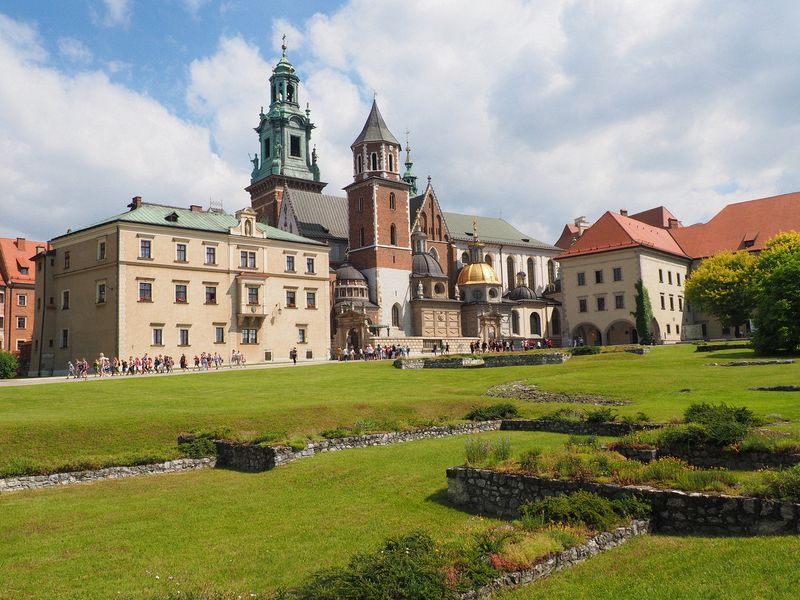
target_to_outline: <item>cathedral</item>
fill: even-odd
[[[524,340],[553,340],[554,345],[560,345],[562,314],[556,297],[556,264],[552,259],[561,252],[557,247],[533,239],[502,219],[443,212],[429,177],[424,189],[419,189],[407,140],[405,151],[390,130],[374,100],[364,126],[351,145],[353,181],[343,189],[344,195],[326,195],[311,137],[314,127],[308,102],[303,109],[299,77],[286,56],[286,46],[269,80],[270,105],[266,113],[262,107],[257,128],[259,151],[254,157],[249,192],[253,209],[263,223],[324,243],[329,247],[331,274],[331,349],[365,346],[369,344],[399,344],[417,351],[449,347],[451,352],[467,351],[471,342],[505,341],[520,349]]]

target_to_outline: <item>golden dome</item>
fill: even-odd
[[[457,285],[482,284],[490,284],[501,285],[494,270],[491,266],[483,262],[464,265],[458,277]]]

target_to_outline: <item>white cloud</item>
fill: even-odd
[[[84,64],[90,64],[93,58],[93,55],[90,49],[78,39],[67,37],[63,37],[58,40],[58,46],[60,54],[73,63]]]
[[[125,27],[129,26],[132,11],[131,7],[130,0],[102,0],[104,11],[94,6],[90,6],[90,15],[94,24],[104,27],[116,27],[120,26]]]
[[[209,2],[211,0],[182,0],[182,3],[185,9],[193,18],[197,18],[201,9],[205,7]]]
[[[14,35],[0,37],[0,72],[15,86],[0,86],[0,188],[4,191],[0,207],[0,235],[46,239],[125,210],[131,196],[141,195],[148,201],[187,206],[191,203],[205,204],[210,197],[223,200],[227,208],[234,209],[247,205],[247,197],[241,189],[248,170],[232,168],[211,150],[209,130],[178,118],[154,100],[110,81],[102,71],[85,72],[70,78],[42,62],[42,44],[27,25],[0,20],[0,27]]]

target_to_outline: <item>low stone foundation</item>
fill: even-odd
[[[538,431],[576,435],[590,435],[616,437],[620,437],[636,431],[661,428],[661,424],[613,422],[606,422],[596,423],[585,421],[574,422],[562,421],[554,421],[546,419],[536,419],[532,420],[503,420],[499,429],[510,431]]]
[[[487,368],[513,366],[541,365],[550,364],[563,364],[572,357],[569,353],[555,352],[532,352],[523,354],[500,353],[488,355],[481,355],[472,357],[430,358],[399,359],[394,361],[393,366],[402,369],[461,368],[468,368],[483,367]]]
[[[463,600],[489,597],[498,591],[532,583],[548,576],[552,573],[571,567],[602,552],[616,547],[637,536],[649,533],[649,521],[634,520],[628,527],[621,527],[609,532],[600,533],[583,544],[542,560],[528,569],[520,571],[507,573],[481,588],[462,593],[459,597]]]
[[[0,479],[0,493],[39,489],[47,487],[68,485],[80,483],[89,483],[102,480],[168,473],[209,468],[213,467],[215,463],[215,458],[191,459],[187,458],[169,461],[162,463],[131,466],[110,467],[102,469],[57,473],[49,475],[28,476]]]
[[[800,464],[800,455],[754,451],[735,452],[711,448],[700,448],[687,451],[669,451],[652,448],[615,448],[614,450],[627,458],[647,463],[657,458],[672,457],[678,458],[694,466],[705,468],[723,468],[731,470],[742,470],[751,471],[766,468],[774,468],[789,467]]]
[[[486,514],[513,517],[518,516],[520,507],[524,502],[586,490],[611,499],[615,499],[634,494],[651,502],[653,507],[652,531],[675,534],[734,535],[779,535],[800,533],[800,505],[738,496],[715,495],[658,489],[642,486],[623,486],[586,482],[564,481],[464,467],[447,469],[448,497],[453,504]]]
[[[761,360],[739,361],[731,361],[719,363],[708,363],[704,366],[738,367],[741,366],[757,366],[776,365],[793,364],[795,361],[791,359],[777,359],[773,360]]]
[[[309,457],[318,453],[365,447],[386,445],[424,439],[432,439],[497,430],[501,428],[501,421],[484,421],[470,424],[438,427],[431,427],[408,431],[379,433],[333,439],[309,443],[303,450],[294,450],[287,446],[265,446],[220,440],[215,440],[217,451],[217,466],[247,472],[261,472],[301,458]]]
[[[748,342],[741,342],[739,343],[731,343],[709,344],[701,344],[696,347],[696,352],[707,352],[737,349],[752,349],[752,345]]]

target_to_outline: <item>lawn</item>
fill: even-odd
[[[563,365],[475,369],[396,370],[386,361],[378,363],[332,364],[309,367],[211,373],[190,376],[141,378],[0,388],[0,474],[22,470],[49,471],[163,460],[176,456],[176,436],[180,431],[224,427],[251,433],[281,432],[292,438],[359,421],[412,424],[431,419],[459,420],[471,407],[497,402],[483,395],[489,386],[518,379],[535,383],[548,390],[591,393],[633,401],[617,410],[622,415],[644,411],[656,422],[678,417],[691,402],[724,402],[747,405],[761,415],[778,415],[793,422],[783,426],[800,432],[800,393],[750,392],[749,387],[800,383],[800,364],[746,367],[709,367],[704,364],[753,356],[750,351],[734,350],[695,354],[693,346],[656,347],[648,357],[622,353],[575,357]],[[524,416],[538,416],[563,405],[516,402]]]

